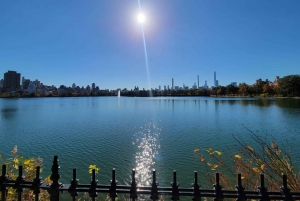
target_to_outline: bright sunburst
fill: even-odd
[[[145,19],[145,16],[144,15],[140,13],[138,16],[138,20],[140,23],[144,23]]]

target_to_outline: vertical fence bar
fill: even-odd
[[[95,199],[98,195],[96,191],[96,187],[97,187],[98,180],[95,179],[95,169],[93,169],[92,172],[92,179],[90,185],[91,183],[89,190],[89,196],[91,197],[93,201],[95,201]]]
[[[41,181],[40,174],[40,166],[39,166],[37,167],[36,168],[36,176],[34,180],[33,178],[33,183],[31,189],[31,191],[32,189],[35,196],[35,201],[38,201],[39,200],[40,186],[43,182]]]
[[[22,201],[22,196],[23,188],[20,187],[21,184],[24,183],[25,180],[23,176],[23,166],[19,166],[19,174],[16,180],[16,184],[15,182],[14,187],[15,188],[18,195],[18,201]]]
[[[59,188],[61,185],[61,183],[59,183],[60,176],[59,171],[60,167],[58,163],[58,161],[59,161],[57,156],[54,156],[53,164],[51,169],[52,173],[50,177],[51,181],[52,179],[52,184],[50,186],[48,190],[48,192],[50,195],[50,201],[59,201]]]
[[[156,172],[154,168],[153,171],[152,183],[151,188],[151,194],[150,198],[154,201],[158,199],[158,192],[157,188],[158,184],[156,181]]]
[[[194,183],[190,184],[193,186],[193,199],[191,200],[196,201],[200,201],[201,199],[200,187],[198,183],[197,171],[194,171]]]
[[[132,172],[132,178],[130,190],[130,198],[133,200],[131,201],[135,201],[135,200],[137,197],[137,186],[135,178],[135,169],[133,169]]]
[[[2,165],[2,174],[0,178],[0,185],[2,185],[6,182],[8,181],[8,175],[6,173],[6,165]],[[1,200],[4,201],[6,200],[7,191],[7,187],[3,186],[1,189]]]
[[[68,191],[72,197],[73,199],[71,200],[75,201],[76,200],[76,196],[78,196],[78,192],[77,194],[76,189],[78,186],[78,185],[79,180],[75,177],[77,177],[76,170],[77,169],[73,169],[73,177],[71,181],[69,182],[71,182],[71,186],[69,187]]]
[[[294,199],[292,195],[291,194],[290,190],[287,185],[287,175],[283,175],[283,185],[280,189],[282,190],[280,190],[282,195],[285,197],[284,200],[285,201],[293,201]]]
[[[259,189],[259,193],[261,196],[261,197],[260,201],[267,201],[271,200],[269,198],[268,192],[267,194],[267,189],[264,184],[264,174],[260,174],[260,186],[257,188]]]
[[[118,197],[116,192],[116,188],[118,181],[116,180],[115,169],[116,168],[113,168],[112,173],[112,180],[110,182],[111,185],[109,190],[110,194],[110,198],[114,201],[115,201],[115,198]]]
[[[235,186],[236,190],[237,190],[238,198],[236,201],[246,201],[246,195],[244,191],[245,189],[242,185],[242,183],[241,174],[238,174],[238,185]]]
[[[171,199],[175,201],[178,200],[179,200],[179,188],[178,190],[179,184],[177,183],[176,174],[176,170],[174,170],[173,173],[173,182],[171,182],[172,190],[172,195]]]
[[[224,197],[223,196],[222,187],[219,183],[219,173],[216,173],[215,176],[216,184],[212,185],[214,186],[215,194],[215,196],[214,201],[223,201]]]

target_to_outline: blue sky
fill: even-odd
[[[274,80],[275,76],[283,76],[291,74],[300,74],[300,0],[263,0],[141,0],[141,9],[146,18],[144,26],[148,57],[151,87],[155,89],[159,86],[170,85],[173,77],[176,85],[180,86],[184,83],[191,87],[200,75],[200,86],[207,80],[209,86],[213,85],[213,74],[216,70],[219,84],[227,85],[233,82],[252,84],[259,78]],[[102,89],[131,88],[136,86],[149,89],[145,59],[141,25],[137,20],[139,9],[137,0],[99,0],[21,1],[0,1],[0,71],[1,75],[9,70],[15,70],[31,80],[38,79],[46,85],[62,85],[70,86],[74,83],[79,86],[86,86],[95,83]]]

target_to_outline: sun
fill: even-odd
[[[138,16],[138,20],[140,23],[144,23],[145,19],[145,16],[144,15],[140,13]]]

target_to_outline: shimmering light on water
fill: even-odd
[[[152,175],[152,170],[154,167],[155,162],[154,158],[158,156],[160,147],[160,143],[159,139],[160,135],[160,129],[156,127],[154,123],[149,123],[142,127],[141,126],[141,131],[135,134],[133,144],[137,146],[137,150],[135,158],[136,160],[136,169],[137,175],[136,173],[137,182],[142,185],[150,185],[150,183]]]

